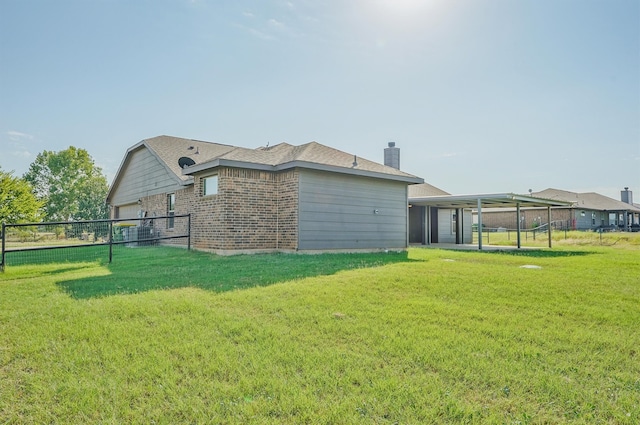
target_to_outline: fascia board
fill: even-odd
[[[348,168],[303,161],[293,161],[276,166],[276,170],[282,170],[294,168],[301,168],[332,172],[374,178],[397,181],[408,183],[424,183],[424,179],[417,177],[401,176],[364,170],[359,170],[356,168]]]
[[[457,207],[476,208],[479,199],[487,208],[507,207],[512,207],[522,203],[522,207],[529,206],[536,206],[540,207],[555,206],[568,206],[571,204],[566,202],[539,198],[530,197],[508,193],[501,193],[499,194],[461,195],[449,195],[425,197],[412,197],[408,199],[410,203],[418,205],[422,203],[434,206],[445,207]]]
[[[423,183],[424,179],[417,177],[399,176],[362,170],[351,169],[303,161],[292,161],[287,163],[276,165],[263,164],[221,159],[216,159],[206,163],[194,165],[183,170],[183,175],[191,175],[222,166],[242,168],[266,171],[282,171],[294,168],[301,168],[332,172],[353,175],[405,182],[408,183]]]
[[[182,174],[185,175],[192,175],[214,169],[223,166],[239,168],[263,170],[266,171],[275,171],[275,167],[271,165],[246,162],[222,159],[216,159],[203,163],[194,165],[183,169]]]

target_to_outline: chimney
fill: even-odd
[[[395,142],[388,142],[388,148],[384,148],[384,165],[392,167],[396,169],[400,169],[400,149],[395,146]]]
[[[630,191],[628,187],[625,187],[623,192],[622,190],[621,193],[621,201],[629,204],[633,205],[633,196],[632,191]]]

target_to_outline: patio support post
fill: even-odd
[[[459,211],[460,212],[458,218],[459,225],[460,243],[463,244],[465,243],[464,238],[464,208],[460,208]]]
[[[425,207],[420,207],[422,211],[421,217],[422,225],[422,245],[427,245],[428,243],[428,228],[427,215],[428,207],[424,206]]]
[[[428,206],[425,208],[425,212],[426,238],[426,245],[431,245],[431,208],[432,207]]]
[[[551,248],[552,248],[552,237],[551,218],[551,206],[549,206],[547,207],[548,219],[548,247]]]
[[[520,203],[517,203],[516,207],[517,219],[517,248],[520,249],[521,247],[521,220]]]
[[[481,208],[482,202],[480,198],[479,197],[477,201],[478,219],[478,249],[482,251],[482,212]]]

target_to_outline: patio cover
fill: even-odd
[[[569,206],[572,204],[567,202],[510,193],[499,193],[495,194],[461,195],[446,195],[415,197],[410,197],[408,200],[410,205],[455,209],[476,209],[478,213],[478,249],[482,251],[482,208],[516,208],[518,218],[520,215],[520,207],[546,207],[548,214],[548,223],[551,223],[551,207]],[[517,247],[521,249],[520,224],[520,220],[517,220],[518,224],[517,233]],[[552,245],[551,232],[551,227],[549,224],[548,233],[548,240],[550,249]]]

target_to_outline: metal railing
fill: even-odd
[[[44,251],[62,251],[66,252],[74,250],[101,247],[108,251],[108,262],[112,263],[114,246],[122,245],[131,247],[159,245],[164,243],[175,244],[174,240],[182,239],[186,241],[186,248],[191,249],[191,214],[154,217],[60,222],[20,223],[2,224],[1,233],[0,271],[4,271],[7,264],[8,255],[21,255],[21,263],[29,263],[29,254]],[[61,254],[60,258],[64,260],[65,256]]]

